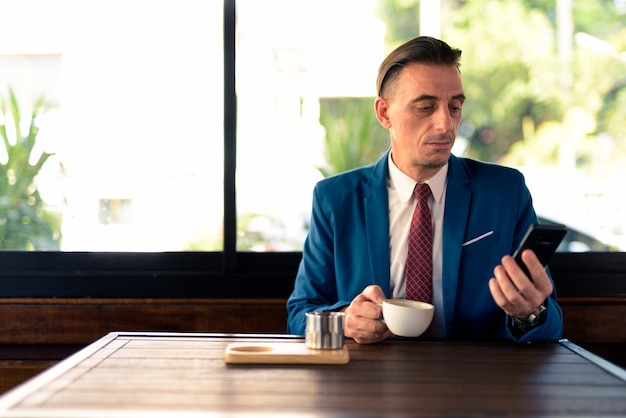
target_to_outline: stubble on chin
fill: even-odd
[[[430,168],[437,169],[443,167],[448,161],[450,157],[450,152],[441,152],[440,154],[429,158],[416,158],[412,160],[412,166],[416,168]]]

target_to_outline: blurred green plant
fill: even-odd
[[[463,50],[461,71],[467,100],[463,110],[463,122],[458,133],[469,141],[464,152],[466,156],[493,162],[516,161],[520,164],[528,164],[538,158],[545,162],[557,156],[551,138],[549,146],[540,146],[540,142],[533,143],[535,155],[522,151],[522,144],[545,137],[545,132],[566,135],[571,133],[570,109],[580,109],[595,120],[597,132],[582,131],[588,136],[584,139],[559,138],[560,143],[574,144],[577,165],[581,168],[594,163],[592,148],[602,147],[609,137],[615,151],[626,149],[626,135],[623,128],[626,93],[624,52],[626,48],[626,15],[611,1],[579,0],[572,3],[573,32],[589,35],[604,43],[604,47],[596,51],[574,44],[573,54],[568,60],[560,56],[554,41],[558,28],[555,0],[453,0],[442,2],[442,38],[452,45]],[[378,0],[378,16],[387,24],[386,45],[389,50],[419,33],[420,0]],[[531,124],[538,132],[531,139],[525,130]],[[614,49],[614,55],[603,52],[608,45]],[[618,167],[623,161],[611,161]],[[622,152],[614,152],[615,158]]]
[[[387,130],[380,125],[376,117],[374,109],[374,97],[339,97],[337,98],[320,98],[320,122],[325,130],[325,148],[327,167],[317,167],[324,177],[336,174],[361,166],[373,163],[389,148],[389,136]]]
[[[38,157],[32,152],[35,148],[39,131],[36,120],[44,106],[44,97],[39,98],[33,105],[27,132],[24,136],[21,126],[23,117],[16,96],[10,87],[8,97],[1,100],[0,133],[4,150],[0,149],[0,250],[59,250],[61,240],[61,215],[49,209],[40,194],[37,184],[37,178],[43,166],[53,154],[42,151]]]

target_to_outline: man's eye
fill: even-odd
[[[421,112],[429,112],[433,110],[433,107],[431,106],[424,106],[416,108]]]

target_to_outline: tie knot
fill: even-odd
[[[414,194],[419,203],[426,202],[427,202],[431,194],[431,190],[428,184],[426,183],[417,183],[414,190]]]

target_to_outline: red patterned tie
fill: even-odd
[[[432,227],[430,211],[428,205],[428,199],[431,194],[430,187],[426,183],[420,184],[415,185],[414,194],[417,200],[417,205],[412,217],[408,241],[408,252],[406,266],[406,298],[430,303],[432,296]]]

